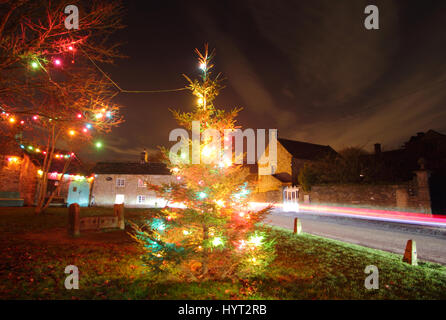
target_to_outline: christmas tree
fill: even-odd
[[[231,138],[226,135],[222,144],[219,139],[203,136],[199,147],[201,162],[189,161],[189,147],[196,142],[187,139],[187,153],[184,149],[177,152],[164,150],[168,165],[177,183],[158,185],[149,185],[149,189],[156,191],[157,195],[168,200],[168,205],[155,217],[150,218],[142,225],[133,224],[134,231],[133,238],[144,248],[143,262],[155,274],[166,272],[177,277],[195,280],[218,279],[253,276],[262,273],[274,257],[274,241],[263,231],[255,226],[269,211],[269,207],[258,211],[250,209],[249,200],[252,185],[247,178],[249,173],[243,166],[234,164],[236,158],[228,155],[228,142]],[[200,132],[204,133],[209,128],[222,135],[237,129],[235,118],[241,109],[234,109],[228,112],[215,106],[214,102],[222,86],[219,75],[213,78],[211,73],[213,53],[209,54],[206,45],[204,55],[197,50],[201,75],[200,79],[192,80],[186,76],[192,94],[197,97],[197,103],[192,112],[172,111],[179,125],[191,130],[193,121],[200,123]]]

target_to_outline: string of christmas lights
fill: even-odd
[[[53,180],[61,180],[63,177],[65,180],[84,181],[92,182],[94,179],[94,175],[88,176],[86,176],[78,174],[74,175],[70,174],[64,174],[56,172],[50,172],[47,177]],[[37,171],[38,176],[40,177],[43,175],[43,171],[39,168]]]
[[[20,148],[24,150],[29,153],[41,154],[46,155],[47,151],[45,147],[36,147],[35,145],[23,142],[19,144]],[[66,159],[73,158],[75,157],[75,153],[71,152],[72,153],[65,153],[57,152],[57,150],[54,154],[54,158],[57,159]]]

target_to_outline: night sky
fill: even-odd
[[[361,146],[369,151],[376,142],[383,143],[383,150],[398,147],[412,135],[430,128],[446,134],[446,2],[442,0],[434,1],[390,1],[334,0],[270,1],[262,0],[197,2],[193,1],[124,1],[127,13],[124,19],[127,28],[115,34],[116,41],[123,42],[122,53],[129,57],[104,68],[123,89],[134,90],[174,89],[183,87],[187,84],[181,73],[194,77],[199,76],[194,48],[202,48],[205,42],[216,49],[215,72],[221,72],[227,78],[225,87],[215,104],[222,108],[244,107],[238,122],[245,128],[278,128],[279,137],[329,145],[337,150],[349,146]],[[122,111],[126,122],[102,138],[106,147],[100,152],[84,152],[85,158],[98,161],[137,160],[142,149],[154,150],[160,145],[169,145],[168,137],[170,130],[178,127],[168,108],[191,111],[196,99],[187,91],[169,93],[139,94],[120,93],[115,100],[124,107]],[[371,3],[377,5],[380,11],[380,30],[366,30],[364,26],[364,8]]]

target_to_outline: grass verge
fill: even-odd
[[[0,246],[2,254],[0,261],[0,299],[7,299],[446,299],[446,267],[433,263],[419,262],[419,266],[410,266],[401,261],[402,257],[395,254],[307,234],[296,236],[287,230],[275,227],[262,227],[277,240],[277,257],[265,274],[254,279],[244,279],[215,282],[191,283],[176,281],[153,281],[145,271],[140,262],[138,248],[124,231],[92,232],[82,233],[80,238],[71,239],[67,234],[67,208],[52,208],[40,216],[35,216],[31,208],[0,208]],[[80,290],[65,290],[64,285],[65,276],[64,271],[67,265],[77,265],[80,273]],[[364,270],[367,265],[376,265],[379,270],[379,290],[367,290],[364,286],[365,275]],[[153,214],[151,209],[126,209],[126,219],[137,220]],[[81,210],[81,215],[93,215],[112,214],[112,208],[89,208]]]

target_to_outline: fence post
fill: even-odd
[[[417,261],[417,257],[416,242],[413,240],[408,240],[406,245],[405,254],[404,252],[403,262],[405,262],[411,265],[415,265],[414,266],[418,265]]]
[[[68,211],[69,209],[69,233],[70,235],[75,237],[80,235],[80,208],[78,204],[74,203],[69,206]]]
[[[115,204],[114,207],[114,215],[118,217],[118,227],[122,230],[126,229],[125,228],[124,211],[124,204]]]
[[[294,221],[294,233],[298,235],[301,234],[302,230],[302,228],[301,221],[297,218],[295,218]]]

